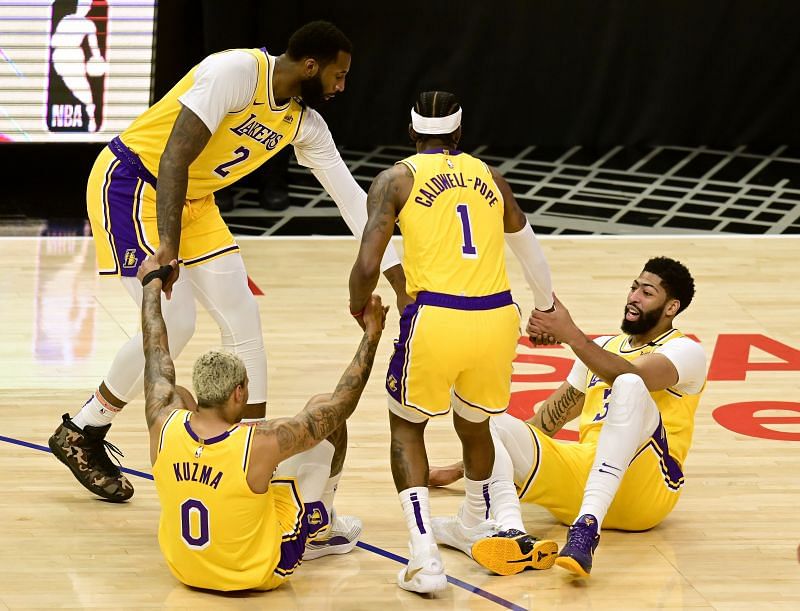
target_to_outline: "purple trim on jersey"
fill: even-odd
[[[684,480],[684,475],[681,467],[677,460],[669,454],[668,442],[665,429],[661,420],[653,434],[649,443],[642,447],[633,460],[649,447],[654,446],[661,459],[661,466],[665,481],[668,487],[673,490],[677,490],[683,486]]]
[[[386,388],[389,395],[398,403],[403,404],[402,392],[405,386],[406,373],[405,368],[407,355],[410,345],[410,340],[416,317],[420,307],[417,302],[407,305],[400,317],[400,329],[398,338],[394,343],[394,351],[390,360],[386,378]]]
[[[124,164],[128,165],[133,174],[142,180],[155,188],[157,184],[157,179],[142,163],[139,157],[124,144],[119,137],[115,137],[107,146],[115,156]]]
[[[447,149],[440,147],[441,148],[429,149],[421,152],[420,154],[446,154],[450,156],[454,156],[458,155],[462,153],[462,151],[454,149]]]
[[[199,437],[193,430],[190,424],[189,419],[184,421],[184,425],[187,432],[194,441],[203,443],[205,445],[210,445],[224,440],[228,438],[231,434],[231,430],[226,431],[212,438],[204,440]]]
[[[238,243],[219,250],[193,259],[188,259],[180,261],[185,265],[189,266],[197,264],[207,260],[212,259],[225,253],[239,250]]]
[[[452,295],[427,291],[420,291],[416,297],[416,303],[422,305],[428,305],[461,310],[487,310],[494,309],[514,304],[510,290],[490,295],[475,297],[469,297]]]
[[[488,520],[490,516],[490,504],[491,504],[489,492],[489,483],[485,483],[482,487],[482,492],[485,504],[486,509],[485,514],[485,519]]]
[[[411,501],[415,519],[418,528],[421,534],[426,534],[426,531],[421,514],[421,508],[417,493],[413,491],[410,495],[410,499]]]
[[[139,266],[146,256],[154,253],[142,248],[139,237],[144,230],[139,226],[136,212],[144,183],[134,170],[125,162],[120,160],[107,178],[104,188],[103,197],[106,232],[110,235],[114,254],[119,273],[123,276],[135,276]]]

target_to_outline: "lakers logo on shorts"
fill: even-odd
[[[314,526],[323,524],[324,520],[322,513],[319,508],[315,507],[308,515],[308,524]]]
[[[127,249],[124,254],[123,263],[123,268],[133,268],[137,266],[138,260],[135,249]]]
[[[398,387],[396,378],[392,375],[391,374],[387,376],[387,386],[391,392],[396,392]]]

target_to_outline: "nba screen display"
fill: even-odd
[[[55,142],[106,141],[126,128],[132,120],[147,108],[150,101],[156,0],[0,0],[0,142]]]

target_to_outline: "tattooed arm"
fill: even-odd
[[[413,186],[413,176],[405,164],[398,164],[380,173],[373,182],[368,193],[367,202],[368,218],[362,237],[357,259],[351,271],[349,283],[350,291],[350,310],[354,315],[362,311],[377,283],[380,272],[380,263],[385,249],[392,235],[396,219]],[[360,316],[355,317],[363,329],[363,322]]]
[[[386,310],[377,295],[373,295],[365,308],[364,317],[366,329],[354,358],[343,374],[334,392],[329,395],[317,395],[311,398],[302,411],[292,418],[282,418],[259,423],[256,428],[257,436],[253,451],[260,455],[259,464],[251,467],[254,482],[267,480],[279,462],[313,447],[336,431],[354,411],[369,377],[385,321]],[[252,480],[248,472],[248,481]]]
[[[144,284],[141,313],[142,323],[143,344],[145,359],[144,384],[145,404],[145,412],[148,429],[151,435],[151,461],[154,462],[157,448],[157,438],[163,421],[172,410],[183,406],[183,401],[175,389],[175,368],[169,352],[167,331],[161,311],[161,301],[162,279],[157,277]],[[160,269],[154,258],[148,257],[142,264],[137,275],[140,281],[146,278],[149,273]],[[177,268],[177,261],[173,260],[169,263],[173,268]]]
[[[203,121],[192,111],[182,106],[174,124],[159,163],[156,196],[156,210],[159,239],[159,247],[155,254],[156,261],[161,264],[166,264],[170,261],[178,258],[181,230],[181,217],[188,186],[188,168],[205,147],[211,137],[211,133]],[[164,292],[170,295],[172,286],[178,277],[178,267],[175,272],[163,285]]]
[[[547,435],[551,437],[560,430],[568,422],[579,416],[583,407],[585,394],[575,388],[565,380],[558,389],[547,399],[541,405],[534,415],[528,422]]]

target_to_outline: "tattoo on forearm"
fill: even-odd
[[[145,362],[144,380],[145,402],[145,409],[148,428],[152,426],[162,409],[172,402],[175,383],[175,368],[169,352],[167,330],[161,313],[160,300],[160,289],[156,295],[146,289],[142,300],[142,327]]]
[[[370,338],[365,334],[354,358],[342,377],[330,400],[308,407],[295,418],[287,419],[274,425],[267,423],[256,428],[259,433],[275,433],[280,451],[284,453],[293,453],[309,448],[333,434],[353,412],[369,377],[377,348],[379,338]]]
[[[548,402],[543,406],[541,415],[539,422],[543,431],[549,435],[554,434],[560,430],[569,419],[570,413],[580,399],[582,394],[574,388],[570,386],[566,390],[563,395],[552,403]]]

